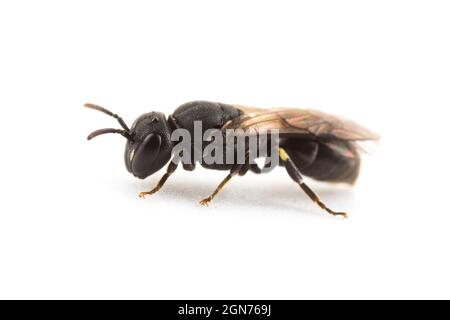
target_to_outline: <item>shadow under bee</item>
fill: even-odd
[[[276,215],[283,214],[296,215],[303,214],[322,215],[322,211],[309,201],[307,197],[301,193],[297,185],[290,183],[278,183],[265,186],[255,181],[247,181],[241,184],[234,180],[233,188],[226,189],[221,196],[210,208],[203,208],[198,205],[198,199],[210,193],[215,183],[210,184],[197,180],[188,180],[183,179],[167,185],[166,188],[157,194],[151,196],[149,199],[158,198],[158,201],[174,201],[197,208],[208,213],[213,213],[214,210],[223,208],[236,210],[241,214],[247,212],[255,213],[260,212],[266,214],[268,213]],[[321,194],[323,199],[338,205],[349,205],[353,208],[354,198],[352,188],[347,186],[338,187],[334,184],[320,183],[312,183]],[[136,186],[136,191],[141,187]]]

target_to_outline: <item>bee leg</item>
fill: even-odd
[[[162,177],[154,188],[147,192],[143,192],[139,193],[139,197],[141,198],[145,198],[146,195],[151,195],[155,193],[160,190],[172,173],[174,173],[178,166],[178,161],[176,164],[174,161],[170,161],[169,165],[168,165],[166,173]]]
[[[233,174],[231,173],[227,175],[227,176],[219,185],[210,196],[200,201],[200,204],[203,206],[208,206],[209,204],[212,200],[224,187],[231,179],[236,173]]]
[[[230,171],[230,172],[227,176],[219,185],[210,196],[200,201],[201,206],[208,206],[209,204],[214,198],[224,187],[231,179],[234,176],[238,174],[241,175],[245,175],[246,172],[250,169],[249,158],[249,151],[246,147],[245,154],[245,160],[243,164],[235,164]]]
[[[279,148],[279,156],[281,160],[285,165],[287,171],[290,176],[294,181],[298,183],[302,190],[307,194],[309,198],[317,204],[317,205],[330,214],[336,216],[342,216],[347,219],[348,215],[343,212],[336,212],[328,208],[312,190],[304,183],[303,178],[299,170],[294,163],[289,157],[287,153],[283,148]]]
[[[233,167],[230,172],[226,177],[219,185],[210,196],[200,201],[201,206],[208,206],[209,204],[214,198],[225,186],[231,179],[231,178],[239,173],[242,167],[242,165],[238,165],[234,167]]]

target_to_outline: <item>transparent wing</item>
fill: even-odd
[[[322,112],[312,110],[292,109],[287,108],[265,109],[235,105],[237,109],[241,110],[242,115],[226,124],[222,129],[241,129],[245,131],[255,130],[257,132],[263,130],[279,129],[280,135],[295,135],[315,137],[324,140],[333,140],[335,139],[347,141],[361,141],[378,140],[379,136],[354,122],[336,117]]]

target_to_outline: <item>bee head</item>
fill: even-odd
[[[171,132],[164,114],[159,112],[152,112],[141,115],[134,123],[130,130],[122,118],[111,112],[99,106],[86,103],[85,107],[100,111],[117,119],[123,129],[117,129],[109,128],[96,130],[88,136],[88,141],[100,135],[108,133],[116,133],[120,134],[127,139],[125,150],[125,164],[128,171],[140,179],[144,179],[158,171],[170,161],[172,148],[173,148],[170,138]]]

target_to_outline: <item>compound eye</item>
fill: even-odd
[[[149,134],[140,145],[135,152],[134,156],[134,160],[132,162],[132,170],[135,175],[140,176],[147,176],[150,171],[152,171],[152,164],[157,158],[159,154],[162,142],[161,140],[161,136],[157,134]]]

